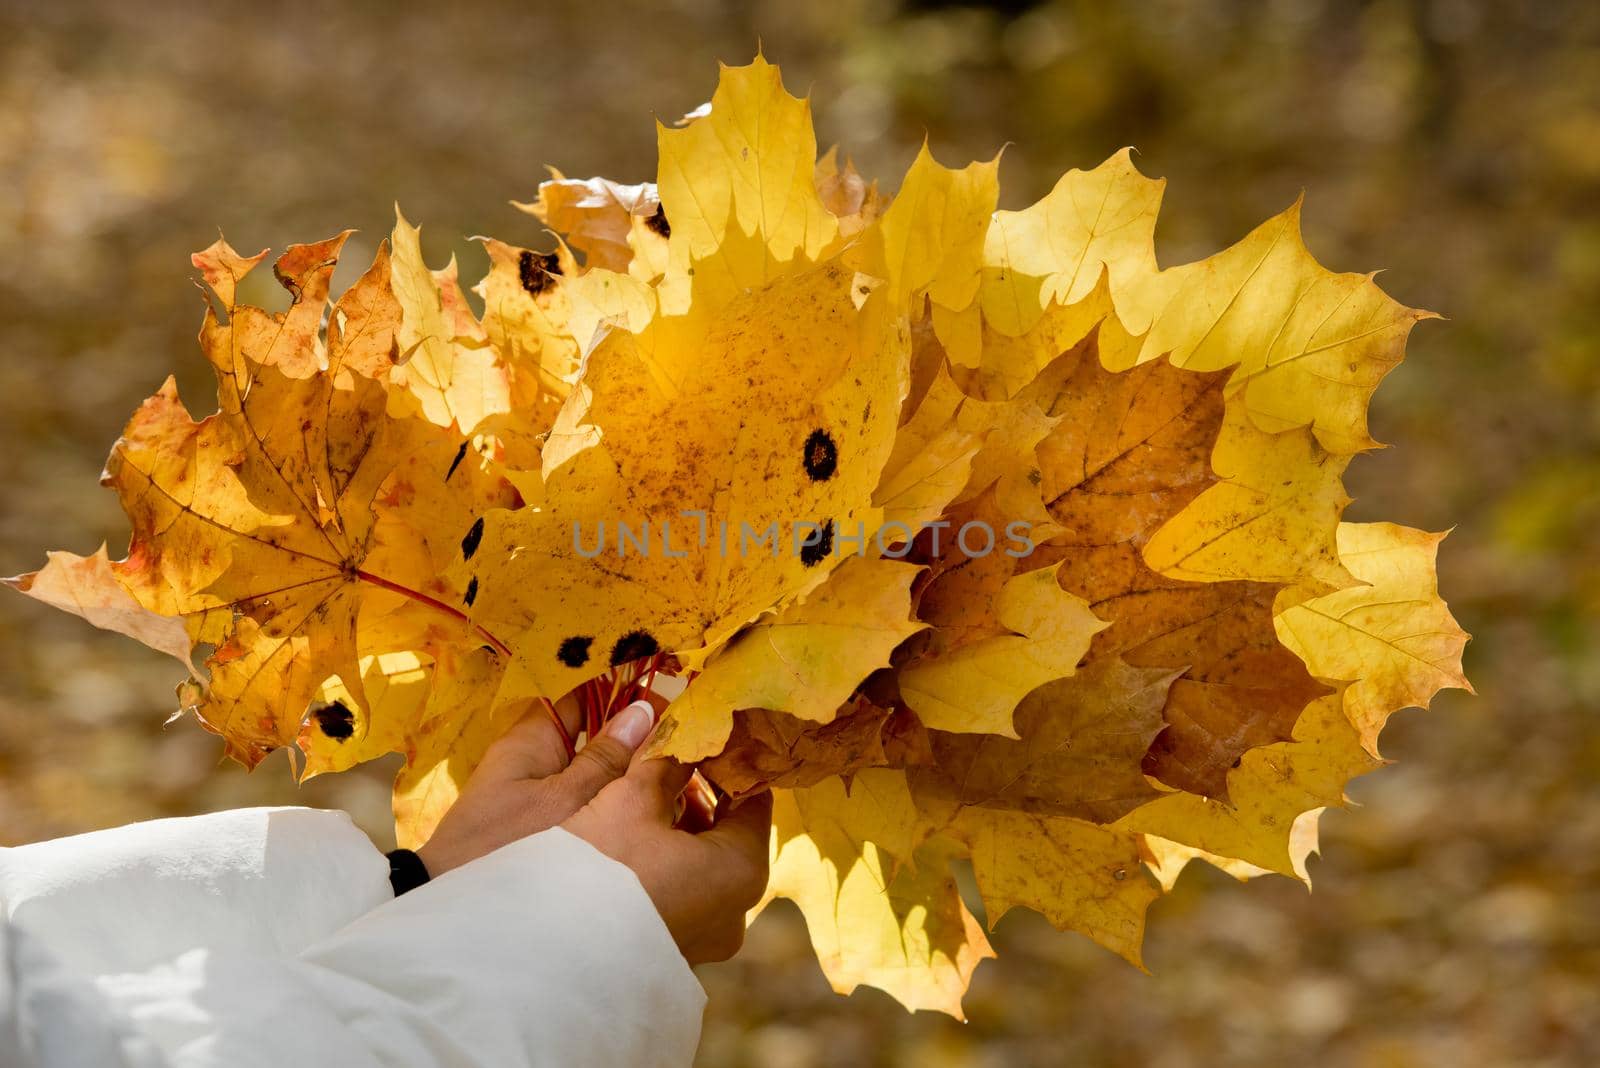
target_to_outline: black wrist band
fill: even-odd
[[[407,849],[397,849],[387,854],[390,867],[390,880],[395,896],[399,896],[430,881],[430,875],[425,865],[415,852]]]

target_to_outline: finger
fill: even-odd
[[[768,851],[772,811],[772,793],[768,790],[736,802],[717,822],[714,826],[699,837],[722,844],[740,853],[753,857],[759,857],[764,866]]]
[[[561,788],[577,807],[587,803],[606,785],[627,773],[633,754],[648,734],[654,722],[654,711],[647,701],[636,701],[626,707],[608,722],[600,734],[587,743],[558,778]]]
[[[503,781],[546,777],[560,771],[568,762],[568,752],[561,733],[544,707],[536,705],[487,750],[480,765],[480,774],[487,779]]]
[[[715,936],[710,941],[705,952],[706,963],[726,961],[736,956],[744,944],[746,935],[746,926],[743,915],[735,915],[723,923]]]
[[[736,803],[711,830],[697,836],[700,841],[715,847],[717,858],[710,868],[719,898],[726,904],[742,913],[754,907],[764,897],[769,877],[769,845],[773,796],[766,792]]]
[[[646,759],[636,759],[628,771],[628,778],[637,786],[654,816],[663,823],[670,825],[676,816],[676,801],[696,771],[693,765],[686,765],[670,758],[655,757]]]

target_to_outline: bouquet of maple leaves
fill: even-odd
[[[1371,440],[1365,407],[1423,313],[1395,303],[1368,276],[1327,272],[1303,246],[1296,205],[1209,260],[1160,270],[1152,240],[1162,188],[1120,153],[1020,212],[998,211],[997,160],[952,171],[922,151],[891,198],[816,145],[808,107],[762,58],[724,71],[710,106],[660,135],[657,185],[551,179],[527,209],[562,238],[548,254],[490,240],[477,316],[450,267],[431,272],[404,217],[362,278],[334,300],[329,283],[347,235],[288,249],[272,267],[293,302],[280,314],[240,302],[239,283],[263,261],[219,242],[193,258],[210,292],[199,342],[218,379],[219,411],[196,422],[169,381],[132,416],[105,469],[134,527],[127,559],[53,553],[42,571],[10,581],[27,593],[176,656],[190,670],[179,699],[245,766],[294,746],[304,777],[403,752],[393,803],[402,845],[424,841],[488,745],[516,721],[572,694],[588,732],[645,686],[673,692],[651,752],[694,764],[724,794],[776,793],[769,896],[795,900],[834,988],[878,985],[908,1006],[953,1012],[989,942],[958,894],[951,863],[969,860],[990,924],[1015,905],[1033,908],[1138,963],[1146,908],[1194,857],[1243,877],[1267,870],[1303,878],[1321,810],[1343,804],[1345,782],[1379,766],[1376,739],[1390,712],[1457,685],[1465,638],[1435,590],[1436,535],[1383,523],[1343,524],[1342,470]],[[1032,552],[1003,552],[957,533],[1021,523]],[[730,546],[729,531],[771,534],[774,544]]]

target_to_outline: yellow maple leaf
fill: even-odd
[[[1091,171],[1069,170],[1043,199],[1021,211],[997,211],[986,237],[985,261],[1003,269],[990,276],[986,285],[996,291],[985,310],[1002,308],[998,292],[1009,289],[1014,303],[1021,306],[1025,279],[1038,279],[1037,302],[1041,308],[1052,303],[1071,306],[1087,298],[1103,274],[1119,289],[1135,284],[1156,270],[1154,232],[1165,181],[1145,178],[1132,164],[1132,151],[1125,148]],[[1004,332],[1016,336],[1033,327],[1028,318],[1018,318]],[[1144,329],[1128,311],[1119,307],[1122,318],[1141,334]]]
[[[1407,707],[1426,707],[1440,688],[1472,689],[1461,669],[1461,653],[1470,637],[1459,627],[1438,593],[1435,558],[1444,534],[1432,534],[1386,523],[1345,524],[1338,529],[1340,559],[1362,584],[1314,598],[1293,590],[1282,593],[1276,621],[1280,638],[1319,678],[1346,683],[1344,709],[1367,751],[1376,758],[1378,736],[1391,712]]]
[[[149,610],[118,580],[116,568],[103,545],[88,558],[65,551],[47,552],[47,564],[37,572],[4,580],[15,589],[42,602],[81,617],[95,626],[127,635],[156,650],[171,655],[195,675],[189,635],[180,620]]]
[[[563,282],[576,267],[559,253],[540,253],[487,238],[482,241],[490,259],[490,271],[474,289],[484,301],[483,329],[509,373],[508,412],[536,433],[547,431],[570,390],[579,365],[579,345],[573,334],[571,301]]]
[[[872,773],[864,773],[849,796],[838,778],[808,789],[775,792],[771,868],[767,897],[755,910],[759,911],[777,896],[793,900],[804,915],[822,968],[836,992],[848,993],[863,983],[882,989],[911,1010],[934,1009],[964,1019],[959,1003],[977,963],[994,955],[980,925],[964,905],[950,871],[948,845],[927,843],[910,864],[898,864],[871,838],[863,838],[860,822],[891,818],[894,809],[873,793]]]
[[[1146,910],[1160,894],[1159,886],[1144,872],[1138,837],[1077,819],[1048,816],[1014,810],[984,807],[963,809],[949,832],[965,842],[991,926],[1013,907],[1037,910],[1059,928],[1077,931],[1142,968],[1142,946]]]
[[[1324,696],[1307,707],[1295,725],[1295,739],[1252,749],[1241,756],[1239,766],[1228,772],[1228,801],[1215,800],[1180,791],[1168,793],[1129,813],[1117,826],[1198,849],[1210,855],[1244,861],[1260,869],[1305,879],[1304,852],[1295,849],[1294,830],[1297,820],[1307,812],[1345,805],[1344,787],[1351,779],[1380,767],[1382,763],[1361,749],[1358,736],[1344,715],[1341,694]]]
[[[1024,696],[1047,681],[1069,675],[1087,651],[1092,637],[1105,626],[1082,600],[1059,587],[1056,567],[1021,573],[1005,582],[994,601],[995,632],[931,651],[899,671],[898,680],[902,698],[927,726],[942,730],[1016,736],[1011,715]]]
[[[749,627],[712,656],[665,713],[646,752],[694,763],[725,751],[736,710],[757,709],[783,713],[818,723],[830,722],[866,676],[879,667],[888,667],[890,654],[905,638],[926,626],[911,618],[910,584],[920,568],[885,558],[853,557],[844,561],[821,586],[803,600]]]
[[[1380,290],[1371,275],[1335,274],[1319,265],[1304,244],[1300,229],[1301,203],[1297,203],[1218,256],[1129,283],[1133,295],[1118,309],[1132,332],[1145,333],[1144,358],[1165,354],[1178,366],[1199,370],[1234,369],[1229,385],[1256,427],[1270,433],[1310,426],[1322,447],[1335,454],[1346,454],[1375,446],[1366,429],[1366,405],[1378,383],[1399,360],[1414,323],[1433,315],[1399,305]]]
[[[458,543],[475,510],[513,503],[507,486],[461,474],[443,494],[455,506],[441,510],[436,486],[446,485],[458,439],[418,417],[391,417],[387,382],[369,376],[394,349],[386,254],[337,304],[326,338],[304,324],[322,318],[341,238],[288,250],[276,270],[298,299],[278,316],[234,302],[238,281],[264,257],[240,257],[222,241],[196,258],[228,320],[208,309],[200,341],[219,383],[220,412],[196,423],[169,382],[133,416],[107,463],[107,484],[116,489],[135,528],[128,557],[97,577],[102,584],[113,580],[147,611],[181,620],[192,646],[210,646],[207,684],[184,687],[183,696],[207,727],[225,736],[230,754],[249,766],[297,737],[308,705],[326,678],[340,677],[358,707],[364,705],[357,636],[358,618],[386,619],[405,601],[424,606],[441,633],[468,635],[465,616],[447,603],[460,597],[438,577],[438,545]],[[415,505],[417,484],[429,490],[432,507],[414,509],[400,531],[384,516]]]
[[[467,566],[478,590],[471,616],[494,632],[519,635],[503,696],[559,696],[598,671],[662,650],[696,664],[758,616],[808,592],[879,527],[871,497],[888,451],[904,385],[904,330],[877,300],[858,311],[851,299],[851,274],[833,262],[802,270],[683,321],[657,317],[641,335],[613,331],[589,357],[582,388],[571,397],[546,446],[543,508],[489,516],[481,547]]]
[[[677,130],[658,124],[659,198],[671,231],[671,252],[674,270],[686,275],[692,266],[698,283],[729,291],[759,286],[773,278],[770,265],[800,259],[815,261],[834,240],[839,224],[822,202],[815,176],[817,153],[809,102],[787,94],[776,68],[759,55],[747,67],[725,67],[707,111]],[[728,240],[732,232],[757,236],[755,247]]]
[[[940,360],[935,377],[922,394],[910,418],[900,425],[874,494],[874,502],[883,509],[884,526],[906,540],[926,524],[937,520],[947,507],[967,486],[972,476],[972,464],[994,424],[993,407],[968,396],[957,387]]]
[[[442,271],[430,271],[423,259],[419,231],[396,209],[391,268],[394,295],[402,311],[396,335],[400,364],[391,374],[391,380],[417,398],[425,417],[435,423],[468,432],[486,417],[510,409],[510,383],[508,373],[461,293],[454,257]]]
[[[978,292],[984,237],[999,194],[998,157],[986,163],[973,163],[959,172],[936,163],[925,142],[895,198],[846,259],[860,270],[883,280],[896,303],[909,304],[915,295],[924,294],[937,306],[958,310],[970,304]]]
[[[433,665],[429,659],[412,650],[362,656],[359,696],[337,675],[323,682],[310,708],[297,743],[307,759],[303,777],[341,771],[391,752],[404,752],[408,738],[428,701],[433,680]]]
[[[990,734],[930,732],[930,761],[907,771],[913,795],[932,808],[945,804],[1007,808],[1107,823],[1161,796],[1141,770],[1145,754],[1163,726],[1162,713],[1170,688],[1183,669],[1135,668],[1113,655],[1092,660],[1069,677],[1054,680],[1030,692],[1015,710],[1016,739]]]

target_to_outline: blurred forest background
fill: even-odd
[[[1401,301],[1447,315],[1416,330],[1408,359],[1375,398],[1373,433],[1399,447],[1355,461],[1350,516],[1457,530],[1442,548],[1443,591],[1475,639],[1467,660],[1481,697],[1444,693],[1431,712],[1398,715],[1383,739],[1395,766],[1354,784],[1359,808],[1327,815],[1314,895],[1281,878],[1242,887],[1200,864],[1152,912],[1145,976],[1084,940],[1018,914],[1005,920],[969,998],[970,1024],[906,1012],[873,990],[843,1000],[829,993],[787,904],[760,922],[738,960],[703,972],[711,997],[700,1063],[721,1066],[1285,1065],[1470,1067],[1600,1064],[1600,330],[1600,4],[1439,0],[971,4],[869,0],[749,5],[728,0],[337,5],[0,1],[0,574],[34,569],[46,548],[123,548],[126,521],[95,477],[125,418],[171,369],[196,402],[209,388],[194,341],[203,306],[187,258],[222,231],[243,251],[362,229],[347,262],[359,264],[389,227],[396,198],[424,229],[431,261],[456,253],[469,280],[487,266],[480,248],[456,237],[486,232],[536,247],[550,239],[506,201],[531,198],[547,163],[573,176],[654,177],[654,115],[671,121],[709,96],[719,60],[746,62],[760,40],[795,92],[812,91],[819,132],[893,189],[925,132],[946,164],[1004,154],[1004,207],[1031,203],[1062,173],[1134,144],[1142,170],[1171,180],[1157,240],[1163,264],[1218,250],[1306,190],[1308,244],[1333,269],[1387,268],[1382,284]],[[387,825],[387,768],[296,787],[279,759],[250,774],[217,763],[219,743],[188,722],[164,729],[175,671],[155,654],[8,593],[0,597],[0,844],[248,803],[346,806],[382,841]]]

